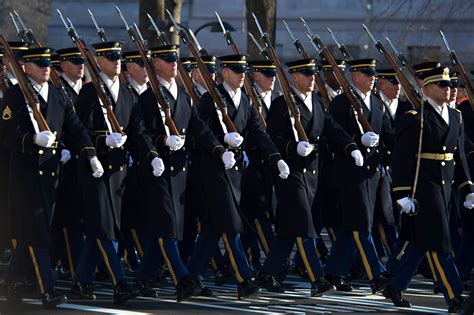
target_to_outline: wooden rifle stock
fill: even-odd
[[[450,51],[449,56],[450,57],[452,62],[455,66],[465,85],[466,94],[467,94],[472,110],[474,110],[474,91],[471,82],[468,77],[463,66],[459,60],[454,50]]]
[[[2,34],[0,36],[0,43],[4,48],[6,53],[9,58],[12,69],[20,87],[25,97],[27,103],[32,109],[34,118],[38,124],[39,131],[51,131],[44,117],[41,112],[40,107],[40,102],[37,95],[34,90],[20,65],[7,41]]]

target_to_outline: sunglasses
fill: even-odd
[[[441,88],[450,87],[451,87],[451,83],[448,81],[440,81],[432,83],[434,84]]]

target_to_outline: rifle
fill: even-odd
[[[291,86],[285,74],[282,66],[274,48],[267,33],[263,31],[259,22],[257,18],[253,12],[252,14],[263,41],[265,45],[265,49],[268,53],[276,66],[277,74],[281,87],[282,87],[283,95],[289,110],[290,116],[294,117],[294,127],[297,133],[299,141],[304,141],[308,142],[308,138],[301,122],[300,118],[301,114],[299,108],[296,104],[296,101],[292,92]]]
[[[307,35],[316,51],[330,63],[336,78],[341,86],[346,97],[350,103],[354,111],[357,120],[361,126],[363,133],[373,130],[368,121],[361,111],[363,105],[361,99],[356,94],[346,77],[337,64],[327,47],[325,47],[318,35],[314,35],[309,27],[303,18],[300,18],[304,25],[307,31]]]
[[[246,75],[244,80],[244,84],[245,90],[249,96],[256,109],[258,116],[263,128],[266,129],[266,122],[263,116],[262,111],[262,106],[264,106],[261,99],[257,96],[257,92],[254,85],[252,83],[250,77]],[[227,43],[231,48],[234,54],[240,54],[240,53],[231,35],[230,31],[226,29],[220,17],[216,11],[215,13],[219,22],[225,39]]]
[[[26,103],[30,105],[32,109],[34,118],[38,124],[39,131],[51,131],[44,117],[41,112],[40,107],[40,102],[36,93],[31,85],[22,68],[22,67],[16,58],[12,50],[4,36],[0,34],[0,44],[5,48],[5,53],[9,58],[12,69],[20,87],[26,99]]]
[[[315,83],[322,97],[323,105],[327,111],[328,107],[329,109],[330,100],[328,94],[327,89],[318,71],[315,76]],[[297,39],[289,27],[285,20],[283,20],[284,25],[290,37],[293,41],[293,44],[297,50],[305,59],[309,59],[311,58],[307,52],[306,52],[299,39]]]
[[[10,16],[17,31],[17,35],[22,42],[27,43],[32,47],[42,47],[41,43],[37,40],[32,30],[33,29],[28,28],[18,13],[14,9],[14,16],[10,11]],[[61,89],[63,96],[67,99],[72,103],[72,99],[68,94],[63,83],[60,79],[58,75],[55,71],[50,71],[50,79],[53,85],[57,88]],[[17,21],[16,23],[15,18]]]
[[[137,34],[137,30],[135,25],[129,26],[125,18],[117,5],[115,10],[117,10],[122,20],[131,39],[135,44],[141,56],[144,63],[144,66],[149,78],[151,87],[154,94],[156,98],[158,103],[158,107],[165,113],[165,123],[168,127],[171,135],[179,136],[179,132],[177,129],[171,116],[171,111],[168,99],[164,94],[162,86],[159,84],[155,70],[153,65],[150,60],[146,55],[145,48],[142,41]]]
[[[453,64],[456,68],[464,82],[467,95],[472,109],[474,110],[474,91],[471,82],[467,76],[464,68],[462,64],[459,60],[455,51],[455,50],[451,49],[443,32],[440,29],[440,33],[442,37],[444,43],[448,51],[448,55],[450,58]]]
[[[412,105],[416,108],[421,108],[423,101],[399,67],[393,56],[387,51],[381,41],[375,39],[375,38],[368,28],[363,24],[362,25],[363,27],[379,52],[384,56],[388,63],[389,63],[396,73],[397,78],[403,88],[408,99]]]
[[[101,26],[100,28],[93,14],[89,8],[88,11],[88,12],[95,27],[97,32],[97,35],[101,41],[102,42],[107,42],[108,40],[105,31]],[[128,81],[123,72],[120,72],[119,74],[119,78],[120,82],[124,84],[128,84]]]
[[[399,60],[403,67],[407,69],[412,76],[416,83],[420,89],[423,88],[421,87],[416,79],[416,72],[414,68],[408,63],[408,61],[404,55],[404,54],[399,51],[391,41],[388,37],[385,37],[390,46],[397,56],[398,61]],[[417,91],[418,95],[420,94]],[[420,98],[422,97],[420,96],[419,96]]]
[[[68,34],[79,50],[86,61],[86,65],[90,75],[92,83],[95,89],[101,105],[106,109],[107,117],[111,125],[112,132],[123,134],[122,128],[113,111],[113,100],[111,96],[99,74],[100,70],[93,56],[87,48],[83,38],[78,36],[78,34],[71,21],[67,18],[68,24],[64,19],[60,11],[57,8],[57,12],[66,29]]]
[[[7,83],[5,78],[5,74],[4,74],[6,67],[4,65],[0,65],[0,91],[2,92],[3,96],[3,98],[5,94],[7,89]]]
[[[189,40],[187,35],[183,28],[176,21],[171,13],[167,9],[167,14],[168,14],[177,31],[177,32],[184,44],[186,44],[189,50],[195,59],[207,89],[210,95],[220,111],[221,111],[223,123],[224,123],[228,132],[238,132],[232,120],[228,114],[224,96],[220,92],[217,88],[214,81],[213,81],[209,72],[202,59],[196,46]]]
[[[354,59],[350,53],[345,45],[340,43],[335,35],[329,27],[327,29],[337,46],[340,52],[346,61],[350,61]]]
[[[415,200],[421,160],[422,143],[424,126],[424,103],[421,97],[417,93],[406,77],[398,66],[395,60],[391,54],[387,52],[385,48],[381,42],[375,39],[375,38],[367,27],[363,23],[362,25],[365,30],[381,54],[383,54],[387,61],[392,67],[395,71],[398,80],[402,86],[408,99],[412,105],[416,108],[420,110],[420,132],[418,142],[414,180],[412,193],[411,198]]]
[[[182,62],[178,57],[177,61],[177,68],[186,90],[187,91],[196,107],[199,106],[200,98],[195,89],[192,80],[186,71]],[[161,41],[163,45],[171,45],[165,33],[160,30],[155,22],[151,16],[147,14],[149,20],[155,31],[157,35],[157,38]]]

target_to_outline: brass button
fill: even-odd
[[[452,180],[452,184],[454,184],[454,182],[456,181]]]
[[[454,147],[454,151],[458,150],[457,149],[457,147]]]
[[[443,160],[441,163],[442,166],[445,166],[446,164]]]
[[[387,155],[391,155],[391,151],[387,151]]]
[[[75,155],[75,159],[79,159],[79,155]]]
[[[56,150],[52,150],[52,154],[55,155],[56,154]]]
[[[370,170],[370,165],[367,165],[366,169],[367,167],[367,170]]]
[[[316,174],[316,170],[313,170],[312,173],[314,176]]]
[[[446,151],[447,147],[446,149],[446,146],[443,146],[442,149],[444,151]]]
[[[113,167],[113,166],[109,164],[109,166],[108,166],[111,171]]]
[[[44,154],[44,151],[40,149],[38,152],[40,155]]]
[[[371,153],[370,152],[370,148],[367,148],[367,152]]]
[[[55,176],[55,172],[52,172],[51,175],[53,178]]]
[[[319,140],[320,138],[320,136],[318,136],[317,135],[316,140]]]
[[[185,166],[184,168],[183,166],[182,171],[185,172],[186,170]]]
[[[55,134],[53,135],[57,135],[57,131],[52,132]]]
[[[120,171],[123,171],[124,168],[121,166],[119,168]]]
[[[379,169],[380,170],[378,166],[376,168],[377,173],[378,171],[379,173]]]
[[[376,149],[376,153],[379,153],[379,149]]]
[[[184,145],[181,149],[184,151],[185,150],[185,146]]]
[[[305,172],[307,171],[305,167],[303,170],[303,173],[307,173]]]
[[[170,168],[171,171],[174,171],[174,167],[172,165]]]
[[[456,165],[456,161],[453,161],[453,165]]]
[[[390,166],[386,166],[386,167],[387,172],[390,168]]]
[[[239,171],[237,170],[239,169],[238,166],[235,166],[235,170]]]
[[[43,175],[43,171],[41,170],[39,170],[39,175]]]
[[[445,184],[445,180],[442,180],[442,184],[444,185]]]

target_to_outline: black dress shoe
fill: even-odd
[[[335,286],[337,291],[348,292],[352,291],[353,289],[352,285],[343,278],[339,276],[327,275],[326,274],[325,278],[327,281]]]
[[[222,285],[231,281],[232,281],[232,271],[226,266],[222,266],[224,267],[220,267],[214,274],[214,281],[216,286],[222,286]]]
[[[383,291],[382,294],[387,298],[391,299],[394,305],[394,306],[401,307],[410,308],[411,306],[410,301],[406,300],[402,292],[399,290],[387,286]]]
[[[8,303],[16,304],[22,302],[22,288],[21,283],[6,283],[6,299]]]
[[[94,285],[86,283],[83,284],[79,282],[74,282],[72,287],[71,288],[71,292],[74,298],[77,298],[85,300],[95,300],[96,298],[95,294],[94,293]]]
[[[293,274],[299,275],[301,278],[306,280],[309,279],[309,276],[307,271],[305,267],[295,265],[293,269]]]
[[[110,280],[110,275],[108,271],[106,270],[99,269],[95,274],[95,279],[98,281],[106,281]]]
[[[464,301],[462,297],[458,297],[460,298],[455,298],[449,301],[448,304],[448,313],[457,313],[463,310],[463,303]]]
[[[140,292],[139,289],[135,286],[128,285],[124,278],[114,287],[114,304],[117,305],[123,304],[129,300],[139,296]]]
[[[148,297],[157,298],[158,296],[158,291],[153,285],[150,281],[144,280],[142,281],[137,281],[136,285],[140,292],[140,295],[144,297]]]
[[[259,295],[261,293],[261,289],[257,286],[253,280],[249,279],[248,279],[243,282],[238,284],[238,299],[241,300],[255,295]]]
[[[289,273],[293,270],[294,266],[291,260],[287,259],[286,261],[279,272],[277,277],[278,282],[282,283],[286,278]]]
[[[204,296],[209,297],[214,295],[212,290],[203,284],[201,280],[200,279],[196,277],[192,277],[192,278],[194,282],[194,291],[193,295],[196,296]]]
[[[64,295],[58,294],[56,293],[52,290],[49,291],[43,294],[42,299],[42,306],[45,308],[49,308],[47,309],[53,308],[60,304],[63,304],[67,302],[67,297]]]
[[[313,297],[317,297],[334,292],[335,290],[336,292],[336,287],[325,279],[325,278],[321,277],[321,278],[316,279],[316,281],[311,283],[311,296]]]
[[[258,286],[262,287],[271,292],[282,293],[286,291],[284,289],[275,277],[270,274],[260,271],[257,275],[256,279],[255,281]]]
[[[383,291],[388,284],[389,283],[389,279],[388,279],[381,274],[372,279],[370,283],[371,288],[372,290],[372,294],[376,294],[378,292]]]
[[[178,282],[176,286],[177,303],[188,299],[193,296],[197,290],[196,289],[197,284],[196,283],[194,279],[189,275],[184,275]]]
[[[254,261],[250,264],[250,266],[252,273],[256,274],[261,270],[262,266],[261,262],[258,260]]]

